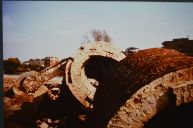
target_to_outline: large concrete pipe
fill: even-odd
[[[28,94],[32,95],[35,98],[47,93],[48,89],[48,88],[45,83],[54,78],[60,75],[64,75],[64,79],[66,84],[69,88],[73,95],[87,108],[92,108],[92,102],[98,83],[99,85],[99,80],[102,75],[101,73],[108,72],[107,68],[125,58],[125,56],[120,49],[116,48],[112,43],[99,41],[97,42],[89,43],[85,44],[79,48],[73,57],[71,57],[64,59],[59,63],[52,67],[44,70],[39,73],[40,72],[30,72],[22,74],[17,81],[18,84],[15,86],[13,88],[14,93],[19,95]]]
[[[73,57],[73,59],[68,61],[66,66],[65,75],[66,83],[69,88],[75,97],[87,108],[92,108],[92,102],[97,86],[98,86],[100,77],[103,75],[99,73],[101,73],[106,69],[105,64],[107,68],[110,64],[114,64],[125,58],[125,56],[120,49],[116,48],[112,43],[97,41],[99,42],[87,43],[80,47]]]
[[[172,102],[176,108],[178,106],[185,103],[192,102],[193,100],[193,58],[180,53],[176,51],[160,48],[153,48],[151,49],[141,50],[141,51],[128,55],[125,59],[121,60],[114,68],[114,75],[110,81],[103,81],[103,85],[98,88],[95,94],[94,101],[94,111],[92,115],[88,119],[88,127],[95,127],[122,128],[139,128],[144,127],[144,123],[146,122],[159,112],[164,109],[168,107]]]

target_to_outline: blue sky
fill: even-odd
[[[166,40],[171,40],[174,38],[180,38],[189,36],[190,39],[193,39],[193,3],[172,3],[168,2],[164,3],[158,2],[95,2],[78,1],[80,2],[66,1],[3,1],[3,58],[6,59],[10,57],[17,57],[23,61],[33,58],[42,58],[48,56],[55,56],[60,58],[64,58],[73,55],[74,51],[80,47],[83,40],[83,35],[88,35],[92,29],[105,30],[111,37],[113,43],[122,49],[132,46],[142,49],[156,47],[161,47],[161,43]]]

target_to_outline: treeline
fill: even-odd
[[[44,69],[44,66],[39,65],[35,64],[31,64],[27,65],[22,63],[21,62],[18,58],[8,58],[7,60],[3,60],[3,72],[6,74],[19,74],[24,72],[35,71],[39,72]]]

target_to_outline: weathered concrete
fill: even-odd
[[[192,95],[193,89],[193,79],[189,79],[191,78],[189,76],[188,79],[179,79],[175,77],[178,75],[178,70],[177,72],[173,72],[174,76],[171,76],[171,73],[164,75],[164,76],[157,79],[146,85],[139,90],[131,97],[127,100],[127,101],[119,110],[110,121],[108,125],[108,128],[123,128],[127,127],[128,128],[132,128],[136,127],[137,128],[141,128],[143,127],[145,122],[146,122],[159,112],[165,108],[169,102],[171,102],[168,96],[169,94],[167,93],[173,93],[176,97],[176,102],[177,106],[178,106],[184,103],[192,102],[193,100],[193,93]],[[176,79],[176,83],[169,84],[164,82],[169,76],[171,80],[172,79]],[[189,69],[184,69],[179,72],[185,72],[189,70],[189,72],[191,68],[187,68]],[[170,88],[174,91],[172,92],[167,92]],[[189,74],[185,75],[188,76]]]
[[[18,79],[18,84],[12,86],[16,101],[20,103],[16,105],[16,109],[9,106],[10,99],[5,99],[7,106],[11,108],[11,113],[19,109],[23,102],[40,102],[44,94],[48,94],[50,99],[56,101],[61,93],[60,86],[60,82],[55,84],[49,83],[49,80],[61,74],[64,76],[63,85],[64,86],[69,88],[71,92],[80,103],[88,109],[93,109],[92,114],[85,120],[89,122],[88,127],[91,123],[93,128],[103,127],[116,128],[139,128],[144,127],[144,123],[146,122],[162,110],[166,108],[170,103],[174,101],[176,107],[193,101],[193,58],[180,53],[176,51],[160,48],[155,48],[143,50],[133,53],[125,57],[121,50],[118,49],[110,43],[102,42],[95,42],[82,45],[73,57],[66,59],[59,64],[51,68],[40,73],[36,73],[36,72],[24,74]],[[112,63],[105,66],[100,66],[104,63],[98,63],[97,60],[100,60]],[[96,70],[89,74],[86,70]],[[103,71],[96,72],[101,69]]]
[[[113,60],[118,62],[119,61],[126,57],[125,56],[120,49],[116,48],[112,43],[106,42],[102,42],[98,41],[98,42],[89,43],[85,44],[78,49],[73,57],[68,58],[64,59],[59,63],[54,66],[44,70],[39,73],[37,72],[30,72],[24,73],[18,78],[17,83],[13,88],[14,93],[18,95],[28,94],[36,97],[33,98],[39,97],[44,94],[48,92],[48,96],[49,94],[51,98],[55,99],[53,95],[50,92],[54,90],[49,90],[47,86],[49,82],[51,79],[60,75],[64,76],[65,82],[65,83],[70,89],[73,95],[87,108],[92,108],[91,102],[89,101],[92,101],[95,93],[97,84],[99,84],[98,80],[93,78],[89,78],[85,73],[85,66],[91,58],[97,56],[107,58],[112,58]],[[48,89],[41,89],[41,85],[42,86]],[[38,95],[34,94],[38,91]]]
[[[172,50],[162,49],[147,49],[134,54],[129,56],[124,60],[121,61],[117,72],[121,74],[118,80],[120,82],[119,86],[122,86],[125,90],[127,99],[121,106],[118,110],[110,120],[107,126],[109,128],[140,128],[144,127],[144,123],[146,122],[162,110],[166,108],[171,102],[175,101],[176,107],[193,101],[193,80],[192,76],[193,68],[193,58],[177,52]]]
[[[91,84],[99,82],[95,79],[89,79],[85,74],[85,64],[91,57],[92,56],[101,56],[114,59],[114,60],[119,61],[126,57],[125,56],[121,51],[120,49],[116,48],[113,44],[106,42],[92,42],[94,43],[89,43],[85,44],[82,46],[80,48],[75,54],[72,61],[68,61],[66,68],[66,83],[76,98],[86,107],[92,107],[91,104],[87,99],[91,100],[92,102],[96,89],[96,87]]]

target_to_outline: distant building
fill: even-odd
[[[36,65],[45,66],[45,61],[42,59],[30,59],[30,60],[23,62],[23,64],[30,65]]]
[[[189,40],[189,38],[177,38],[179,39],[174,39],[171,41],[165,41],[162,43],[163,47],[164,48],[173,49],[186,54],[189,55],[193,56],[193,40]]]
[[[56,57],[45,57],[44,59],[45,63],[45,67],[51,67],[55,65],[61,61]]]
[[[42,59],[31,59],[27,61],[23,62],[23,64],[30,65],[38,65],[46,67],[51,67],[60,62],[60,60],[56,57],[46,57]]]

